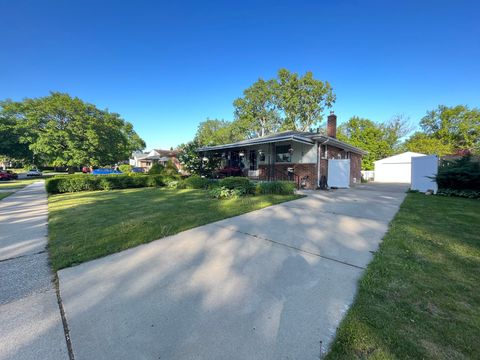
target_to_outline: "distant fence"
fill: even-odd
[[[363,170],[361,171],[362,179],[365,181],[374,181],[374,177],[375,171],[371,170],[369,171]]]

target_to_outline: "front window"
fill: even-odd
[[[283,145],[279,146],[276,146],[276,162],[291,162],[291,158],[290,145]]]

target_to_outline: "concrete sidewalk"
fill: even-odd
[[[47,224],[48,214],[46,193],[43,182],[36,182],[0,201],[0,359],[69,359],[64,332],[51,272],[46,251],[47,239]]]
[[[317,359],[325,353],[342,318],[354,299],[358,281],[373,255],[405,195],[406,188],[386,186],[324,192],[308,192],[308,197],[256,211],[207,225],[74,267],[59,271],[60,288],[76,360],[91,359]]]

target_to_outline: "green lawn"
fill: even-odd
[[[37,179],[25,179],[17,180],[1,181],[0,184],[0,189],[3,190],[17,190],[26,186],[36,181],[39,181],[38,177]]]
[[[49,248],[53,269],[57,270],[116,252],[198,226],[258,209],[278,203],[298,198],[299,196],[266,195],[226,200],[217,200],[207,197],[206,191],[196,190],[175,190],[150,188],[108,191],[84,192],[49,196]]]
[[[480,201],[409,193],[373,260],[360,283],[357,298],[341,324],[327,359],[467,359],[480,358]]]
[[[0,200],[1,200],[12,194],[14,192],[0,192]]]

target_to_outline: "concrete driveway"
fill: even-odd
[[[75,359],[317,359],[324,354],[334,336],[336,328],[354,298],[358,281],[404,197],[406,187],[391,185],[360,185],[355,189],[326,192],[308,192],[306,198],[278,205],[207,225],[59,272],[61,294],[69,328]]]

